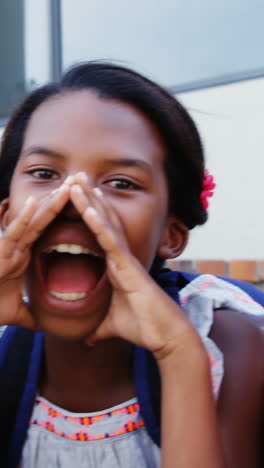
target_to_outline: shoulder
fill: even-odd
[[[210,335],[211,337],[225,354],[228,353],[229,357],[235,357],[237,353],[239,358],[239,356],[244,354],[251,358],[256,352],[257,354],[262,350],[264,353],[264,333],[252,320],[251,315],[246,315],[229,309],[221,308],[214,311],[214,320]],[[263,354],[262,356],[261,363],[263,360]]]
[[[223,353],[224,357],[224,379],[220,396],[226,393],[226,391],[232,389],[232,393],[239,392],[240,397],[245,391],[245,394],[250,391],[251,399],[254,392],[262,392],[264,388],[264,333],[243,314],[226,309],[220,309],[215,311],[215,317],[210,335],[212,339]]]
[[[224,354],[224,377],[218,401],[218,410],[225,447],[230,459],[234,460],[233,466],[247,467],[252,466],[257,466],[256,455],[258,448],[263,416],[264,386],[264,333],[246,317],[240,313],[225,309],[215,310],[215,317],[210,336]]]

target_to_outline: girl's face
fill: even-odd
[[[9,223],[20,212],[27,198],[31,195],[40,200],[59,187],[68,176],[76,174],[81,171],[86,174],[91,188],[100,187],[106,199],[119,216],[128,244],[134,256],[149,270],[156,254],[162,255],[161,251],[170,234],[171,219],[167,213],[168,197],[166,177],[163,169],[165,148],[158,132],[149,120],[137,109],[127,104],[117,101],[100,98],[95,93],[84,90],[67,93],[51,98],[39,106],[32,116],[25,134],[22,150],[12,180],[7,218]],[[43,233],[33,249],[32,259],[26,278],[27,291],[30,298],[33,312],[37,316],[41,326],[44,330],[63,336],[80,337],[84,336],[101,322],[107,312],[111,297],[111,286],[107,278],[103,279],[105,266],[102,260],[89,260],[86,255],[54,254],[43,254],[49,247],[64,244],[64,249],[74,244],[92,251],[100,250],[94,235],[71,204],[65,207],[62,216],[57,217]],[[52,288],[63,293],[76,293],[84,282],[91,284],[92,293],[80,300],[67,301],[55,297],[49,293]]]

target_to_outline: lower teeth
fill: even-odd
[[[60,299],[70,301],[74,301],[79,300],[83,298],[87,295],[85,292],[77,293],[63,293],[52,291],[50,291],[50,294],[55,297]]]

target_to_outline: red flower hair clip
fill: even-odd
[[[208,170],[205,170],[204,175],[203,185],[203,189],[200,196],[200,201],[205,211],[207,211],[209,204],[208,198],[213,196],[216,185],[214,181],[214,177],[210,174]]]

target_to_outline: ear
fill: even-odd
[[[9,215],[9,198],[7,198],[3,200],[0,205],[0,227],[3,232],[7,227],[9,223],[8,219]]]
[[[179,256],[183,251],[187,245],[188,237],[188,229],[183,222],[179,220],[174,216],[169,216],[160,244],[157,253],[158,256],[164,259],[174,258]]]

